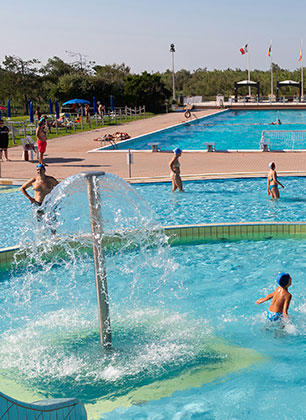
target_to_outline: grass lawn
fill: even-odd
[[[56,134],[56,128],[54,127],[51,128],[51,132],[48,133],[48,139],[69,135],[82,132],[94,130],[105,127],[109,127],[111,134],[115,131],[120,131],[120,120],[118,116],[116,125],[115,119],[109,119],[106,114],[104,121],[104,125],[103,126],[101,120],[102,119],[98,118],[98,123],[96,123],[96,119],[91,119],[91,126],[87,125],[85,117],[83,120],[83,131],[80,123],[75,123],[75,129],[73,125],[67,129],[64,127],[58,127],[58,134]],[[11,118],[10,121],[20,122],[20,125],[14,124],[15,135],[14,142],[10,133],[9,148],[21,144],[21,139],[24,138],[24,127],[23,122],[26,121],[26,127],[27,135],[30,135],[35,141],[35,126],[29,122],[29,116],[20,116]],[[143,116],[134,118],[128,117],[126,120],[123,116],[121,124],[131,121],[150,118],[156,115],[152,113],[146,113],[145,117]],[[4,123],[10,127],[9,121],[5,118],[4,118]]]

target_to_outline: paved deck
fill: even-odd
[[[301,175],[306,175],[306,152],[242,152],[215,152],[211,153],[201,152],[184,152],[181,158],[183,179],[237,176],[264,176],[267,172],[268,163],[272,160],[276,162],[278,174]],[[116,174],[125,179],[129,176],[126,156],[126,152],[114,151],[106,151],[102,153],[87,153],[100,145],[92,139],[110,132],[109,128],[102,128],[97,130],[66,136],[48,141],[46,160],[48,164],[47,173],[60,180],[77,173],[84,171],[99,170]],[[132,167],[132,178],[136,180],[149,178],[156,180],[169,180],[169,162],[172,156],[172,152],[162,152],[154,153],[150,151],[134,153],[134,163]],[[12,162],[1,162],[1,174],[0,183],[4,183],[8,180],[14,180],[18,182],[34,176],[36,162],[26,162],[22,160],[22,146],[9,148],[9,157]],[[180,123],[184,120],[183,113],[170,113],[144,120],[140,120],[117,126],[111,132],[116,131],[128,132],[133,137]],[[193,112],[199,117],[217,112],[220,110],[198,110]]]

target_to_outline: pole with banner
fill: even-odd
[[[248,57],[248,81],[250,84],[250,55],[248,45],[248,40],[247,43],[247,48],[246,52]],[[251,96],[251,87],[249,84],[248,91],[249,96]]]
[[[240,48],[240,53],[243,55],[247,54],[248,64],[248,83],[250,83],[250,58],[248,48],[248,40],[247,43],[243,46],[245,47]],[[250,97],[251,94],[251,87],[249,84],[248,89],[248,93]]]
[[[273,68],[272,51],[272,39],[268,50],[268,55],[270,58],[270,64],[271,80],[271,100],[273,100]]]
[[[301,96],[300,100],[303,101],[304,101],[304,94],[303,77],[303,42],[301,39],[301,45],[300,52],[299,61],[301,64]]]

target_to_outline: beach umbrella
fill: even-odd
[[[72,99],[68,101],[67,101],[62,104],[63,106],[71,104],[90,104],[90,102],[86,100],[80,99]]]
[[[6,110],[7,108],[3,106],[0,106],[0,110]]]
[[[53,110],[52,103],[51,99],[49,98],[48,102],[49,104],[49,112],[52,116],[53,113]]]
[[[93,97],[93,110],[94,114],[97,114],[97,106],[95,97]]]
[[[110,99],[110,107],[111,111],[114,111],[114,108],[113,97],[111,94]]]
[[[29,101],[29,106],[30,122],[33,123],[34,123],[34,116],[33,109],[33,105],[32,101]]]
[[[60,115],[59,109],[59,105],[57,100],[55,100],[55,110],[57,120],[60,116],[59,113]]]
[[[8,99],[7,108],[7,117],[10,118],[11,116],[10,99],[9,101]]]

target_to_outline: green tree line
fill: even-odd
[[[216,94],[221,94],[225,96],[230,96],[234,94],[234,82],[236,82],[249,79],[247,70],[235,69],[217,70],[217,69],[210,71],[205,68],[192,71],[188,71],[183,69],[175,73],[175,81],[176,93],[185,96],[201,96],[207,98],[215,99]],[[251,80],[260,82],[260,95],[266,97],[271,93],[271,71],[253,70],[251,73]],[[300,81],[301,76],[299,68],[293,71],[282,69],[276,64],[273,64],[274,95],[276,93],[276,81],[291,80]],[[171,91],[172,83],[172,74],[169,69],[165,73],[160,74],[167,88]],[[281,95],[290,95],[298,93],[295,88],[282,88]],[[248,92],[247,87],[239,89],[239,93],[245,96]],[[254,95],[256,94],[254,89]]]
[[[124,64],[100,65],[92,63],[78,63],[70,64],[57,57],[50,58],[44,66],[36,59],[27,60],[14,56],[6,56],[0,68],[0,103],[5,105],[8,99],[23,112],[28,113],[28,103],[30,99],[36,107],[47,104],[49,98],[62,102],[75,98],[80,98],[92,101],[93,95],[104,104],[108,106],[112,94],[116,106],[140,106],[145,105],[148,111],[157,113],[164,110],[165,103],[171,101],[172,93],[172,73],[169,69],[163,73],[150,73],[132,74],[130,68]],[[234,81],[247,80],[247,71],[239,69],[214,70],[210,71],[206,68],[200,68],[193,71],[183,69],[175,72],[175,80],[176,94],[186,96],[202,96],[213,100],[218,93],[227,96],[234,94]],[[251,74],[251,80],[260,82],[260,90],[261,96],[268,96],[270,92],[270,71],[254,70]],[[277,81],[290,79],[300,81],[300,69],[293,71],[282,69],[277,65],[273,63],[274,93]],[[290,88],[282,89],[282,94],[297,94]],[[245,87],[245,92],[241,89],[241,95],[248,93]]]

